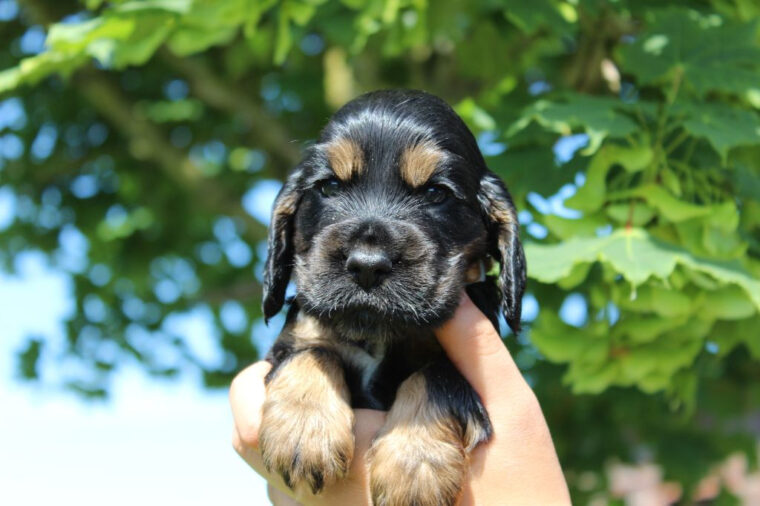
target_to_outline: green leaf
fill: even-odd
[[[630,316],[618,322],[610,331],[603,322],[592,322],[587,328],[577,329],[566,324],[553,312],[543,313],[531,330],[531,340],[548,359],[554,362],[570,363],[563,380],[577,393],[598,393],[613,385],[629,386],[635,385],[647,392],[661,391],[669,387],[675,374],[692,364],[702,347],[702,341],[712,327],[711,321],[683,316],[679,318],[645,317]],[[622,344],[619,338],[624,335],[631,339]],[[612,345],[610,334],[617,344]]]
[[[541,316],[531,330],[531,340],[548,359],[557,362],[567,362],[582,356],[585,362],[599,364],[603,363],[608,357],[609,340],[604,337],[600,337],[568,325],[561,321],[558,315],[552,312],[547,312]]]
[[[495,24],[489,21],[484,21],[472,35],[468,44],[459,45],[456,50],[457,58],[460,62],[459,69],[463,76],[494,81],[503,77],[504,70],[498,59],[483,58],[483,54],[498,54],[507,50],[507,45],[498,28]]]
[[[721,288],[717,290],[705,292],[699,311],[702,316],[706,318],[730,320],[737,320],[749,318],[756,312],[756,308],[743,290],[734,285],[729,285]],[[758,329],[758,336],[760,336],[760,329]]]
[[[153,11],[157,10],[179,14],[187,14],[193,5],[193,0],[141,0],[137,1],[131,1],[122,3],[115,8],[113,12],[124,13],[130,13],[146,11]]]
[[[175,31],[172,35],[169,41],[169,46],[173,52],[179,56],[185,56],[197,53],[215,45],[226,43],[233,39],[237,32],[237,28],[224,26],[218,27],[212,30],[207,28],[201,29],[195,28],[191,26],[185,26]]]
[[[676,198],[661,186],[654,184],[647,184],[632,189],[609,194],[608,197],[611,200],[635,197],[643,199],[650,205],[658,210],[661,216],[672,222],[679,222],[695,218],[699,218],[709,216],[713,211],[712,206],[702,206],[689,203]]]
[[[610,361],[605,363],[590,365],[583,364],[582,362],[575,361],[570,363],[569,367],[563,378],[563,382],[571,385],[573,393],[578,394],[598,394],[615,384],[617,378],[619,378],[621,365],[619,361]]]
[[[555,31],[568,31],[573,23],[577,21],[578,15],[574,6],[568,3],[549,0],[536,0],[530,3],[519,0],[504,0],[504,14],[506,18],[526,34],[532,34],[541,28],[548,27]]]
[[[128,17],[112,17],[100,17],[76,23],[64,24],[56,24],[51,27],[46,40],[46,44],[51,51],[71,54],[85,51],[90,44],[100,39],[124,40],[133,33],[135,26],[135,19]]]
[[[567,291],[571,290],[582,283],[587,277],[592,264],[576,264],[566,278],[564,278],[557,283],[560,288]]]
[[[19,351],[17,358],[19,365],[19,370],[21,378],[25,380],[33,380],[39,378],[39,360],[45,345],[45,341],[38,338],[29,338],[25,344],[23,349]]]
[[[631,348],[630,353],[624,356],[621,361],[622,365],[621,383],[635,383],[646,392],[652,393],[668,388],[674,375],[679,371],[691,365],[703,347],[703,339],[711,327],[711,323],[693,319],[684,325],[664,335],[660,339],[648,344]]]
[[[274,57],[275,64],[282,64],[285,60],[292,44],[292,40],[289,23],[286,11],[281,7],[278,14],[277,33]]]
[[[555,245],[526,244],[525,251],[530,266],[530,276],[542,282],[549,283],[557,282],[568,275],[576,264],[600,261],[610,265],[634,285],[643,284],[651,275],[663,279],[670,274],[676,265],[675,249],[659,244],[642,229],[623,229],[615,232],[608,237],[580,238],[573,238]]]
[[[760,316],[755,316],[752,318],[734,321],[722,321],[717,323],[711,337],[718,345],[720,354],[725,355],[732,351],[738,344],[744,344],[755,359],[760,360],[760,338],[757,331],[760,326]]]
[[[34,84],[54,73],[59,73],[67,77],[89,58],[80,54],[70,55],[64,55],[52,52],[44,52],[38,55],[23,59],[18,66],[0,72],[0,93],[8,92],[24,84]]]
[[[650,11],[647,21],[646,31],[638,36],[635,42],[622,49],[623,69],[637,76],[640,84],[666,84],[682,77],[685,85],[693,89],[700,97],[711,91],[742,93],[757,86],[760,76],[760,50],[756,41],[756,23],[732,23],[717,15],[704,16],[694,10],[679,8]]]
[[[538,100],[526,109],[518,120],[507,130],[507,137],[511,137],[525,128],[533,121],[554,132],[564,135],[572,134],[575,129],[582,129],[589,137],[589,146],[584,149],[584,154],[592,154],[600,147],[602,142],[606,137],[623,138],[637,130],[637,125],[626,113],[622,112],[628,108],[621,100],[577,94],[567,94],[553,101],[547,100]]]
[[[633,146],[629,147],[611,144],[607,144],[598,151],[590,162],[584,185],[571,197],[566,202],[567,206],[581,211],[590,212],[600,209],[607,199],[606,178],[609,171],[615,165],[620,165],[630,172],[636,172],[642,170],[652,162],[653,152],[649,146]]]
[[[714,148],[725,163],[729,150],[735,147],[745,145],[760,145],[760,115],[751,110],[741,109],[718,103],[687,103],[679,102],[671,108],[674,115],[683,117],[682,127],[696,137],[705,138]]]
[[[485,130],[487,131],[496,129],[496,122],[485,110],[478,106],[474,99],[468,97],[457,104],[454,108],[455,110],[469,125],[474,127],[479,130]]]
[[[172,51],[179,55],[186,55],[193,54],[213,46],[227,43],[233,39],[241,25],[245,25],[246,31],[246,36],[250,37],[255,31],[255,27],[263,13],[271,8],[274,3],[270,0],[265,1],[253,0],[227,0],[223,2],[195,2],[189,12],[180,18],[177,29],[173,34],[169,42]]]
[[[599,228],[608,224],[606,220],[600,214],[594,214],[575,219],[571,219],[553,215],[547,215],[543,216],[543,223],[551,233],[562,239],[568,239],[573,237],[586,236],[596,236],[596,233]]]
[[[142,15],[135,30],[127,40],[115,47],[111,59],[112,67],[121,68],[131,65],[140,65],[148,61],[167,38],[176,25],[174,17],[163,13],[147,13]]]
[[[653,313],[668,318],[675,318],[693,313],[694,305],[691,297],[681,291],[670,289],[654,283],[647,283],[632,291],[630,287],[617,285],[614,298],[617,305],[622,309],[629,311]]]
[[[200,118],[203,112],[203,103],[197,100],[191,99],[168,101],[160,101],[146,104],[144,108],[147,117],[154,121],[159,123],[185,121],[192,121]]]
[[[538,145],[531,145],[514,148],[510,147],[505,153],[495,157],[488,157],[487,162],[489,167],[507,182],[511,193],[516,202],[522,203],[529,192],[536,192],[545,196],[554,195],[564,184],[572,182],[576,172],[566,165],[557,166],[550,148]]]
[[[745,292],[755,306],[760,308],[760,282],[737,262],[719,262],[695,257],[687,251],[655,239],[642,229],[634,228],[617,230],[607,237],[591,238],[574,238],[555,245],[544,245],[533,243],[526,244],[525,251],[530,267],[529,276],[544,283],[554,283],[569,276],[578,263],[600,262],[611,267],[634,286],[642,284],[650,278],[667,279],[673,272],[678,264],[695,271],[708,275],[721,283],[737,285]]]
[[[684,315],[677,317],[645,316],[633,314],[634,316],[622,319],[613,327],[612,336],[615,338],[627,337],[632,343],[647,343],[656,339],[666,332],[679,327],[685,323],[688,316]]]
[[[606,214],[616,222],[621,225],[628,224],[639,227],[644,225],[651,221],[656,214],[653,208],[640,202],[632,202],[627,204],[615,204],[607,206],[605,209]]]

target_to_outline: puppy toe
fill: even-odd
[[[372,497],[375,506],[453,506],[456,502],[463,484],[466,468],[466,456],[461,440],[453,429],[448,427],[407,427],[396,427],[375,442],[370,453],[370,481]]]
[[[274,409],[270,406],[264,413],[260,434],[260,449],[264,463],[268,470],[280,474],[288,487],[295,489],[302,485],[308,486],[314,494],[320,492],[324,486],[333,483],[346,475],[353,456],[354,442],[352,430],[352,417],[349,408],[348,413],[328,413],[317,411],[306,413],[283,409]]]
[[[286,485],[293,489],[306,485],[314,493],[318,493],[326,486],[345,476],[352,460],[354,448],[353,423],[353,412],[346,401],[347,392],[337,365],[316,354],[303,353],[290,360],[285,371],[274,378],[267,388],[267,398],[263,406],[261,426],[259,432],[259,445],[264,463],[268,470],[280,474]]]

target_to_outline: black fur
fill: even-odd
[[[463,429],[470,420],[482,426],[487,438],[492,428],[478,396],[448,360],[431,330],[453,316],[464,287],[474,302],[498,328],[499,307],[513,331],[519,330],[521,301],[525,285],[525,261],[519,239],[516,211],[505,185],[487,168],[473,135],[447,103],[422,91],[378,91],[356,98],[337,112],[289,179],[276,200],[269,237],[264,288],[264,315],[268,320],[282,308],[287,285],[293,274],[297,292],[289,313],[287,326],[293,325],[300,315],[316,318],[327,331],[342,361],[353,406],[388,410],[393,403],[399,384],[417,370],[425,375],[429,399],[460,422]],[[441,162],[427,185],[415,189],[401,177],[399,165],[405,150],[421,143],[434,144],[442,154]],[[368,248],[387,257],[393,266],[374,287],[362,287],[348,271],[345,259],[357,248]],[[340,139],[348,140],[362,150],[361,168],[350,180],[332,184],[330,194],[323,189],[334,176],[328,157],[328,146]],[[312,344],[296,342],[290,332],[285,330],[266,358],[274,364],[272,373],[293,354]],[[465,273],[471,265],[491,259],[499,261],[501,274],[466,286]],[[429,188],[433,186],[448,195],[443,201],[431,200]],[[368,363],[373,363],[372,374],[367,374]]]
[[[438,360],[431,363],[422,370],[426,380],[427,391],[429,401],[447,410],[459,423],[462,428],[472,421],[478,424],[483,428],[482,435],[483,439],[479,442],[488,441],[493,431],[489,417],[479,397],[449,360]]]
[[[270,230],[264,288],[264,314],[269,319],[283,306],[286,287],[293,269],[294,256],[306,256],[327,225],[339,225],[328,238],[339,247],[321,258],[326,263],[336,260],[328,254],[341,255],[340,248],[349,246],[353,234],[369,225],[375,225],[377,241],[391,239],[387,247],[408,246],[394,241],[392,230],[407,223],[425,232],[424,245],[418,244],[413,233],[404,237],[415,247],[431,246],[437,253],[472,247],[471,257],[494,256],[501,264],[501,301],[506,320],[515,331],[519,329],[520,305],[525,283],[525,265],[511,198],[500,179],[488,170],[474,138],[462,121],[444,101],[423,92],[395,90],[370,93],[350,102],[336,113],[323,132],[317,145],[309,149],[303,161],[289,179],[277,198]],[[298,299],[304,310],[351,334],[367,337],[366,327],[380,325],[387,336],[403,335],[412,328],[435,326],[450,317],[456,305],[462,285],[450,290],[438,301],[426,297],[430,293],[406,293],[401,282],[388,288],[402,288],[399,293],[380,293],[381,297],[366,296],[339,272],[326,270],[307,277],[319,286],[315,289],[296,280],[299,290]],[[451,156],[438,182],[449,187],[454,195],[451,205],[429,211],[416,193],[409,191],[397,175],[399,156],[404,148],[429,138]],[[365,169],[360,177],[346,185],[341,195],[328,200],[321,198],[316,188],[319,182],[332,176],[325,152],[319,148],[339,138],[348,138],[358,143],[365,154]],[[426,272],[399,272],[398,276],[410,275],[418,284],[421,276],[432,287],[443,272],[442,255],[438,255],[439,261],[426,266]],[[510,225],[493,220],[495,204],[514,215]],[[295,213],[283,212],[282,205],[298,207]],[[356,311],[357,306],[368,306],[368,311]]]

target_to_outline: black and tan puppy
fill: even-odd
[[[463,288],[497,327],[500,306],[509,325],[517,331],[525,279],[525,265],[514,206],[502,181],[487,168],[471,132],[447,104],[433,95],[416,91],[379,91],[356,98],[337,112],[281,190],[274,207],[265,277],[264,312],[267,319],[281,310],[292,274],[297,288],[284,329],[267,357],[274,366],[267,379],[267,394],[260,433],[260,448],[266,467],[281,474],[289,487],[308,486],[315,492],[345,475],[353,455],[352,406],[389,410],[386,424],[377,436],[370,452],[371,491],[375,505],[447,506],[455,502],[465,478],[468,452],[491,436],[490,420],[479,398],[446,357],[431,330],[452,316]],[[485,267],[493,258],[501,264],[499,277],[484,277]]]

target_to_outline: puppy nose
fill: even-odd
[[[392,262],[386,253],[380,250],[372,249],[371,250],[360,248],[351,252],[346,261],[346,268],[353,276],[356,282],[363,288],[367,290],[378,284],[381,280],[383,276],[389,274],[392,268]]]

